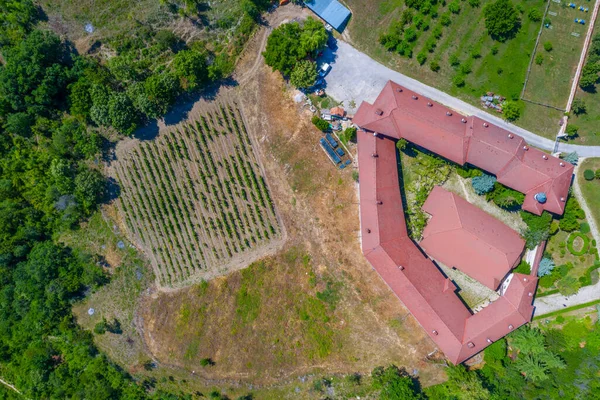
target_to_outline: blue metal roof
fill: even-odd
[[[338,31],[340,31],[351,14],[351,12],[337,0],[304,0],[307,7]]]

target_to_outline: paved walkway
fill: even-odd
[[[391,69],[379,63],[345,42],[338,41],[338,49],[333,53],[326,53],[324,58],[334,66],[325,79],[327,92],[330,96],[339,101],[343,101],[347,109],[353,101],[357,108],[364,101],[373,102],[388,80],[392,80],[405,87],[443,104],[464,114],[473,115],[483,118],[511,132],[523,137],[530,145],[550,151],[554,150],[555,141],[543,137],[508,122],[499,117],[441,91]],[[576,151],[581,157],[600,157],[600,146],[585,146],[560,143],[557,151],[566,152]]]

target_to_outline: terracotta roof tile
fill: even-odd
[[[523,193],[529,198],[522,207],[526,210],[539,215],[544,209],[561,215],[564,211],[565,202],[558,200],[567,197],[573,173],[573,166],[543,152],[529,147],[524,139],[478,117],[467,117],[390,81],[385,86],[373,105],[363,101],[352,122],[367,131],[376,132],[395,139],[403,138],[413,143],[459,164],[469,163],[497,176],[499,182]],[[549,200],[544,204],[537,203],[532,197],[543,189]]]

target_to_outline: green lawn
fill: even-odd
[[[543,28],[539,44],[533,59],[541,57],[542,63],[533,62],[525,95],[526,99],[564,109],[566,105],[583,46],[584,41],[588,26],[574,23],[574,18],[581,18],[588,19],[590,14],[568,7],[566,2],[558,4],[551,1],[547,17],[551,20],[551,27]],[[543,45],[547,43],[551,43],[552,51],[547,51]],[[572,36],[573,33],[580,37]]]
[[[600,226],[600,180],[596,179],[591,181],[586,181],[583,177],[583,170],[590,169],[594,171],[600,168],[600,158],[591,158],[585,160],[580,166],[577,178],[581,188],[582,193],[592,213],[592,217],[596,223],[596,226]]]
[[[580,128],[578,132],[579,136],[572,141],[573,143],[591,145],[600,145],[600,96],[597,91],[591,92],[585,91],[578,87],[575,98],[583,100],[587,108],[587,112],[578,116],[571,113],[570,122]],[[594,27],[593,35],[600,33],[600,18],[598,18]]]
[[[399,20],[404,6],[403,0],[345,0],[354,14],[347,30],[354,46],[387,66],[453,95],[475,105],[480,105],[480,96],[489,90],[510,99],[519,99],[541,22],[531,22],[527,16],[530,10],[537,9],[542,15],[548,2],[544,0],[513,0],[514,4],[522,9],[521,17],[522,25],[516,37],[504,43],[494,42],[486,32],[482,13],[483,7],[493,0],[482,0],[480,6],[474,8],[465,1],[460,2],[461,10],[459,14],[451,14],[451,24],[442,29],[442,35],[432,53],[422,49],[439,23],[440,17],[429,21],[430,29],[419,32],[413,48],[413,58],[407,58],[386,50],[379,42],[380,34],[387,32],[392,23]],[[554,138],[559,128],[558,122],[563,112],[532,104],[522,104],[522,117],[515,123],[548,138]],[[453,78],[462,71],[469,71],[463,87],[457,87],[452,82]],[[416,59],[419,52],[424,52],[428,58],[422,66]],[[449,2],[440,3],[438,16],[447,12]],[[565,103],[569,92],[552,94]],[[432,61],[439,62],[439,72],[433,72],[430,67]],[[456,56],[461,64],[452,66],[449,61]],[[567,65],[568,71],[561,74],[570,78],[571,70]],[[544,90],[551,92],[553,87],[549,86]]]

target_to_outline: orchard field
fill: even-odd
[[[114,165],[114,171],[121,188],[118,205],[126,227],[136,242],[150,257],[160,284],[169,287],[178,286],[223,274],[236,266],[248,265],[251,259],[260,257],[280,236],[278,218],[240,111],[236,104],[232,103],[205,103],[202,110],[194,116],[192,122],[181,124],[155,140],[142,142],[125,152]]]

